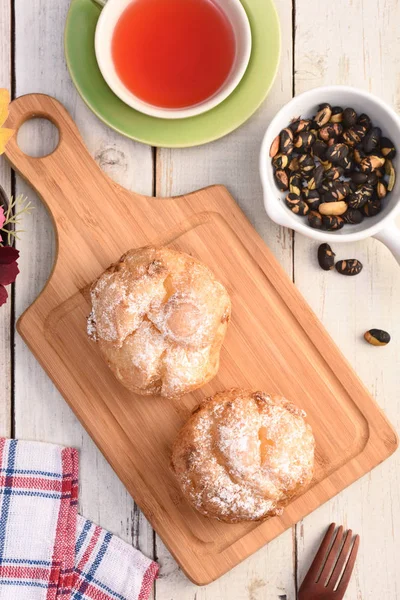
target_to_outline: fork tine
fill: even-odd
[[[301,587],[306,587],[308,584],[315,583],[322,566],[323,566],[327,553],[331,543],[333,534],[335,530],[336,524],[332,523],[329,527],[321,544],[307,573],[304,579]]]
[[[343,537],[343,526],[340,526],[337,531],[333,544],[327,557],[326,561],[317,582],[321,582],[325,586],[335,564],[338,557],[340,547],[342,543]]]
[[[351,547],[352,541],[352,530],[349,529],[346,534],[345,541],[343,546],[340,552],[338,559],[331,576],[328,583],[329,587],[334,588],[339,579],[340,575],[342,574],[342,570],[344,566],[349,555],[349,551]]]
[[[344,593],[346,590],[354,567],[359,547],[360,539],[359,535],[356,535],[354,539],[354,543],[352,548],[345,568],[343,574],[336,591],[342,594],[339,598],[343,597]]]

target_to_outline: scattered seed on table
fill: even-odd
[[[335,260],[334,261],[335,254],[332,250],[329,244],[324,243],[319,246],[318,251],[318,261],[320,266],[323,270],[328,271],[334,268]]]
[[[363,267],[362,263],[356,259],[348,259],[337,262],[335,266],[337,271],[341,274],[349,276],[353,276],[359,274]]]
[[[370,344],[376,346],[382,346],[386,345],[390,342],[391,338],[388,332],[378,329],[371,329],[364,334],[365,340]]]

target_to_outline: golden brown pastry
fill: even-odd
[[[104,272],[93,285],[91,289],[92,312],[88,320],[88,334],[98,345],[103,356],[115,375],[125,387],[139,394],[153,394],[169,397],[178,396],[202,386],[218,372],[220,351],[230,317],[231,306],[227,291],[207,266],[187,254],[164,247],[146,247],[127,252],[120,260]]]
[[[172,466],[184,495],[189,502],[204,515],[231,523],[261,519],[282,513],[284,507],[292,497],[304,491],[311,481],[313,474],[315,443],[311,428],[305,421],[305,412],[281,397],[272,397],[263,392],[254,392],[247,390],[235,389],[219,393],[208,399],[196,409],[175,440],[172,452]]]

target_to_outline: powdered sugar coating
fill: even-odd
[[[229,522],[261,519],[281,513],[288,500],[301,492],[309,485],[313,473],[315,441],[310,426],[304,421],[305,413],[283,398],[272,397],[262,392],[254,392],[243,390],[229,390],[215,395],[200,406],[180,432],[173,446],[172,465],[185,496],[195,508],[205,515]]]
[[[129,252],[100,276],[91,289],[92,311],[87,324],[88,334],[99,346],[110,367],[125,386],[141,394],[158,394],[171,397],[180,395],[202,385],[216,374],[219,364],[219,354],[230,316],[230,300],[225,288],[205,265],[186,254],[166,248],[147,247]]]

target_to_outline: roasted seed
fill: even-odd
[[[294,145],[298,152],[302,152],[301,153],[309,151],[309,150],[316,139],[314,134],[309,131],[307,132],[300,132],[294,142]]]
[[[371,126],[371,120],[369,116],[367,114],[363,113],[358,117],[357,124],[358,124],[362,126],[367,130],[369,130]]]
[[[319,135],[320,139],[326,142],[327,142],[331,139],[337,140],[336,139],[338,136],[337,132],[336,125],[338,126],[341,124],[337,124],[328,123],[328,124],[323,126],[319,131]]]
[[[357,115],[356,111],[352,108],[351,107],[347,107],[343,112],[343,123],[346,128],[349,128],[355,125],[357,121]]]
[[[376,171],[374,171],[368,175],[367,178],[366,182],[370,185],[375,186],[378,182],[378,177],[376,173]]]
[[[345,172],[352,171],[354,167],[354,163],[352,157],[349,155],[348,155],[344,157],[338,162],[338,165],[342,167],[345,171]]]
[[[360,166],[361,171],[366,173],[370,173],[376,169],[382,167],[385,163],[385,158],[377,155],[371,155],[362,159]]]
[[[359,147],[356,147],[354,150],[353,155],[354,159],[357,164],[360,164],[362,160],[366,157],[366,155],[363,149]]]
[[[335,266],[337,271],[341,274],[349,276],[353,276],[359,274],[363,267],[362,263],[356,259],[348,259],[337,262]]]
[[[300,132],[309,130],[311,125],[311,120],[307,119],[296,119],[290,124],[290,128],[295,135],[300,133]]]
[[[355,209],[351,208],[347,208],[349,209],[342,215],[345,222],[345,223],[350,224],[358,224],[362,222],[364,218],[364,217],[360,210]]]
[[[368,178],[368,174],[359,172],[354,172],[350,174],[351,181],[358,185],[361,184],[366,183]]]
[[[348,200],[348,204],[349,208],[359,209],[365,205],[368,200],[371,197],[363,192],[362,188],[359,188],[349,196]]]
[[[380,149],[383,156],[388,159],[393,159],[396,154],[396,150],[392,141],[386,137],[382,137],[380,141]]]
[[[331,116],[330,121],[335,123],[336,122],[342,122],[343,118],[343,108],[339,106],[336,106],[332,108],[332,112]]]
[[[292,211],[295,206],[298,206],[301,201],[301,196],[291,192],[286,195],[285,200],[286,205],[287,205]]]
[[[357,124],[343,133],[343,139],[348,145],[353,146],[359,144],[364,137],[367,131],[367,129],[361,125]]]
[[[294,171],[298,171],[300,167],[299,166],[299,161],[298,157],[292,157],[288,165],[288,167],[289,171],[293,172]]]
[[[376,192],[379,199],[383,199],[386,196],[387,192],[387,185],[385,181],[382,180],[378,182],[376,188]]]
[[[334,184],[331,191],[331,194],[335,200],[340,201],[347,197],[351,192],[350,186],[349,186],[348,182],[338,181],[339,182],[334,182]]]
[[[395,184],[396,176],[396,174],[395,169],[391,160],[386,158],[384,166],[385,168],[385,172],[388,177],[388,181],[387,188],[388,192],[392,191]]]
[[[289,180],[289,188],[290,192],[295,194],[299,196],[301,196],[302,183],[302,177],[300,173],[299,172],[295,172],[290,175]]]
[[[312,210],[308,215],[308,222],[311,227],[317,229],[321,229],[322,227],[322,216],[318,211]]]
[[[318,127],[321,127],[328,123],[331,117],[332,113],[332,109],[330,105],[331,104],[326,103],[319,105],[319,109],[314,119],[314,120]]]
[[[364,216],[368,217],[372,217],[375,216],[380,213],[382,207],[381,204],[381,200],[376,196],[369,200],[362,206],[361,210]]]
[[[316,140],[313,144],[311,150],[313,155],[323,161],[325,160],[326,154],[328,148],[326,143],[324,141],[320,140]]]
[[[269,154],[271,158],[275,157],[278,152],[279,152],[280,142],[280,135],[277,135],[273,141],[271,145]]]
[[[335,164],[336,164],[346,156],[348,155],[349,149],[347,145],[343,143],[336,143],[331,145],[328,149],[326,153],[326,159],[330,161]]]
[[[370,153],[374,151],[379,144],[382,132],[379,127],[371,127],[363,139],[363,147],[365,152]]]
[[[346,202],[342,201],[335,202],[321,203],[319,207],[319,212],[323,215],[331,215],[340,216],[344,214],[347,210],[347,206]]]
[[[319,246],[318,251],[318,262],[320,266],[323,270],[328,271],[334,268],[334,259],[335,255],[328,243],[324,243]]]
[[[274,176],[275,182],[277,186],[280,191],[285,191],[288,189],[289,185],[289,179],[288,174],[285,170],[281,169],[279,169],[275,171]]]
[[[277,154],[276,154],[272,161],[273,166],[277,169],[285,169],[288,165],[289,160],[287,155],[281,153]]]
[[[280,136],[280,153],[288,155],[292,153],[294,148],[293,139],[293,133],[291,129],[290,128],[286,128],[281,131]]]
[[[322,227],[327,230],[337,230],[341,229],[344,225],[344,221],[342,217],[333,215],[326,215],[322,216]]]
[[[386,345],[390,342],[391,338],[390,334],[384,330],[376,329],[371,329],[364,334],[365,340],[370,344],[376,346],[382,346]]]
[[[291,209],[293,213],[303,216],[307,215],[309,211],[310,210],[308,205],[304,200],[300,200],[300,202],[296,205],[294,205]]]
[[[305,174],[310,174],[313,169],[314,169],[315,165],[313,158],[309,155],[308,154],[304,154],[299,157],[299,167],[302,173]]]
[[[317,210],[321,202],[320,196],[318,191],[316,190],[310,190],[306,187],[303,191],[303,196],[309,207],[311,211]]]
[[[319,188],[321,184],[325,174],[324,168],[322,165],[318,165],[315,169],[313,173],[313,175],[308,182],[308,187],[310,190],[314,190]]]
[[[323,166],[325,171],[327,171],[332,168],[332,163],[329,161],[324,161],[320,160],[320,164]]]
[[[325,172],[325,175],[326,179],[334,180],[338,180],[344,174],[344,170],[341,166],[337,166],[331,168]]]

